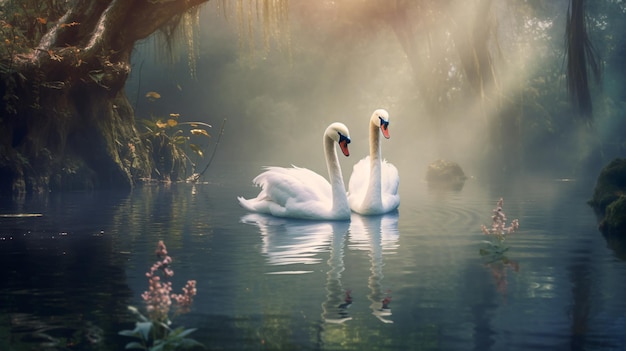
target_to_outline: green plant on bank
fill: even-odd
[[[208,147],[210,135],[207,130],[212,125],[202,122],[179,122],[180,114],[170,113],[167,118],[155,117],[139,120],[145,129],[140,138],[149,148],[153,156],[155,166],[154,171],[156,177],[162,180],[171,180],[185,173],[187,164],[191,164],[191,174],[196,173],[198,162],[203,158]],[[147,97],[160,97],[158,93],[150,92]],[[190,153],[196,156],[191,158]]]
[[[136,307],[132,306],[127,307],[138,319],[133,330],[121,330],[119,335],[135,338],[139,340],[130,342],[126,345],[125,349],[136,349],[154,351],[168,351],[192,348],[205,347],[193,339],[187,337],[197,329],[193,328],[186,329],[182,326],[174,329],[170,327],[173,318],[178,315],[189,312],[196,292],[196,280],[189,280],[179,295],[171,293],[172,288],[171,283],[161,278],[168,278],[173,276],[174,272],[169,266],[173,259],[167,255],[167,250],[163,241],[159,241],[156,252],[157,260],[146,275],[149,281],[149,289],[142,294],[142,298],[146,304],[147,316],[142,315]]]

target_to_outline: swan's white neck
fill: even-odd
[[[370,157],[370,169],[369,184],[364,199],[364,203],[370,204],[373,206],[382,206],[381,183],[381,170],[382,166],[381,157],[381,150],[379,138],[380,133],[379,128],[381,128],[371,121],[370,126],[369,135]]]
[[[344,183],[341,169],[339,163],[337,153],[335,146],[335,142],[330,136],[324,135],[324,148],[327,167],[329,174],[329,179],[332,189],[333,202],[332,203],[332,209],[333,213],[337,213],[337,211],[342,211],[349,208],[347,196]]]

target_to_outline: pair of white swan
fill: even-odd
[[[262,173],[252,180],[262,189],[256,198],[248,199],[237,197],[241,206],[250,211],[270,214],[275,216],[319,220],[349,220],[351,211],[366,215],[383,214],[397,209],[400,201],[398,193],[399,178],[397,169],[391,164],[382,159],[379,138],[380,132],[389,139],[389,113],[383,109],[378,109],[371,115],[369,132],[370,154],[355,164],[349,183],[349,189],[347,194],[334,143],[338,143],[344,155],[349,156],[348,146],[350,139],[348,128],[344,124],[336,122],[329,125],[324,134],[323,142],[330,183],[323,177],[308,169],[296,167],[289,168],[277,167],[269,167]]]

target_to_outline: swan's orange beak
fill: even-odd
[[[386,139],[388,139],[390,138],[389,131],[389,123],[387,122],[388,123],[383,123],[380,125],[381,131],[383,135]]]
[[[348,139],[344,139],[344,140],[339,141],[339,145],[342,151],[345,156],[349,156],[348,141],[349,143]]]

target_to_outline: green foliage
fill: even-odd
[[[606,211],[605,217],[603,221],[603,225],[605,232],[614,235],[622,236],[622,237],[626,236],[626,196],[620,195],[617,199],[607,206]]]
[[[130,342],[125,347],[126,350],[135,349],[154,351],[165,351],[198,348],[205,348],[202,344],[193,339],[186,337],[198,329],[192,328],[186,329],[182,327],[171,329],[167,324],[157,321],[153,321],[140,314],[133,306],[128,308],[135,313],[141,320],[135,323],[135,329],[131,330],[123,330],[118,333],[120,335],[134,338],[139,340]]]
[[[170,329],[171,322],[170,317],[183,313],[187,313],[193,302],[193,298],[196,294],[196,280],[189,280],[182,290],[182,294],[171,294],[171,282],[165,282],[166,278],[172,277],[174,273],[170,266],[172,259],[167,252],[167,248],[163,241],[159,241],[156,252],[157,260],[146,274],[150,288],[141,295],[147,306],[148,318],[140,313],[138,309],[132,306],[128,306],[128,310],[132,312],[138,319],[133,330],[122,330],[118,334],[123,336],[132,337],[139,340],[128,343],[125,348],[155,351],[164,351],[203,347],[203,345],[194,340],[187,337],[197,329],[186,329],[182,327]],[[171,308],[173,301],[176,308],[173,314]]]
[[[600,213],[604,213],[608,206],[615,201],[626,192],[626,159],[616,158],[603,168],[597,180],[592,199],[587,203]]]
[[[144,119],[139,120],[145,131],[140,137],[150,148],[155,164],[155,172],[158,178],[164,180],[178,179],[186,169],[187,162],[191,165],[193,174],[197,166],[197,162],[204,157],[210,135],[207,130],[211,125],[201,122],[178,122],[179,114],[171,113],[167,119],[161,118]],[[193,160],[189,155],[195,155]]]
[[[599,229],[604,233],[613,236],[624,237],[626,234],[626,159],[616,158],[603,168],[597,180],[592,199],[587,202],[594,209],[601,219]]]

